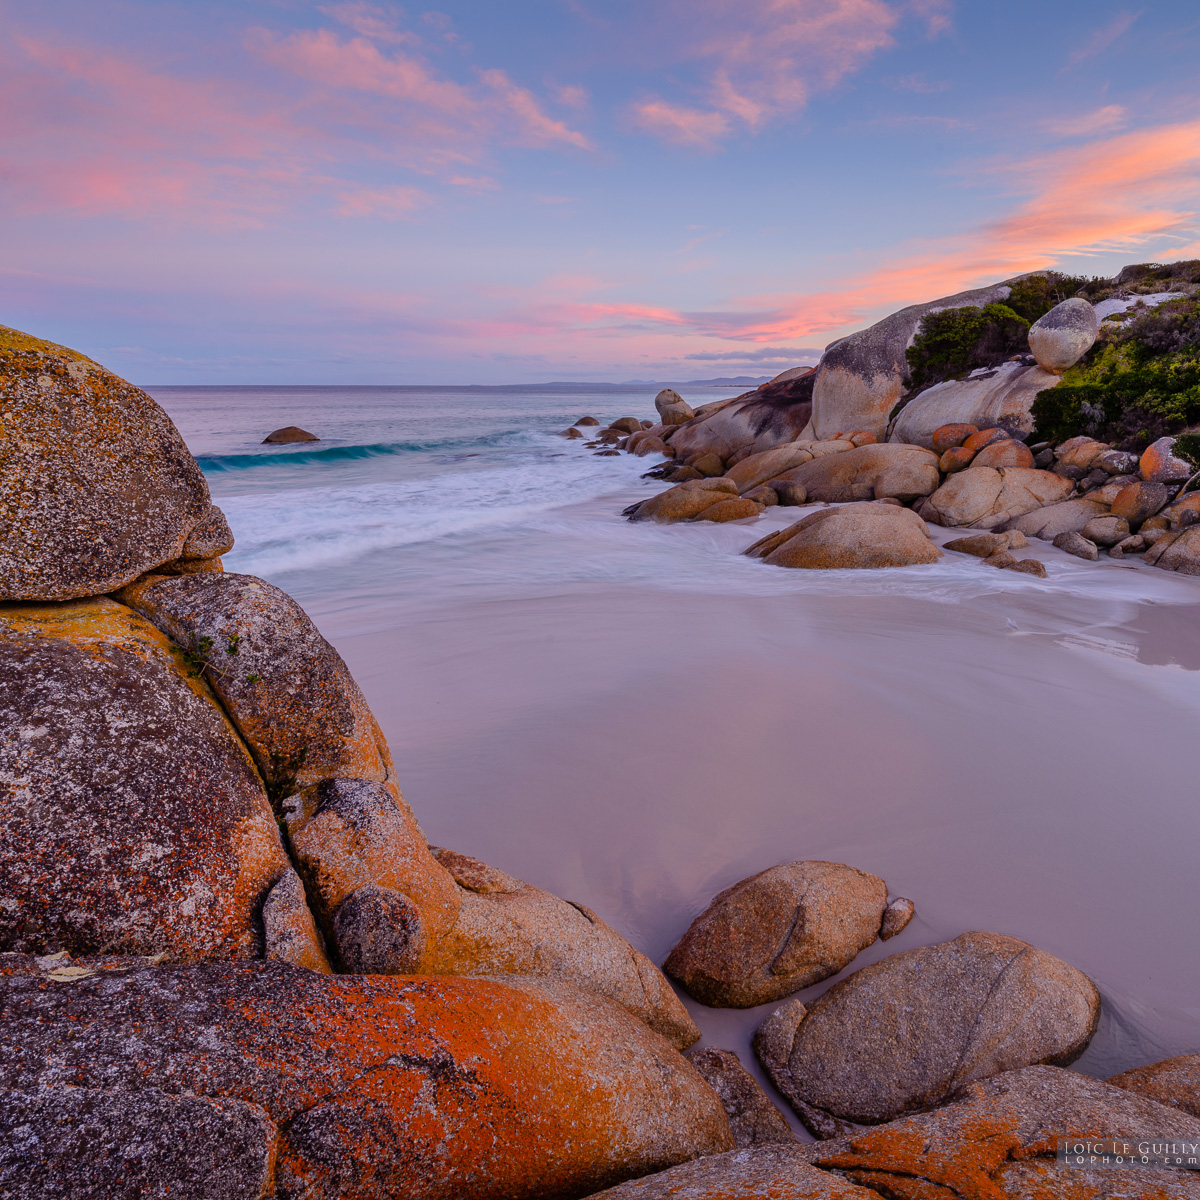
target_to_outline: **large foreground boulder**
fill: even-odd
[[[809,1147],[810,1161],[893,1200],[1187,1200],[1200,1194],[1193,1172],[1138,1167],[1130,1169],[1059,1167],[1054,1160],[1059,1139],[1200,1140],[1200,1120],[1072,1071],[1038,1065],[968,1085],[943,1108]]]
[[[105,593],[184,555],[190,533],[213,509],[205,480],[170,419],[152,398],[77,352],[0,326],[0,396],[3,400],[0,465],[0,600],[63,600]]]
[[[806,569],[875,568],[929,564],[941,558],[942,552],[931,540],[923,520],[911,510],[889,504],[871,503],[824,509],[809,515],[793,525],[754,544],[744,553],[763,559],[771,565]]]
[[[795,441],[809,424],[815,368],[788,379],[781,378],[733,400],[702,407],[693,419],[680,426],[670,440],[679,460],[689,460],[700,454],[713,453],[725,461],[738,452],[754,453]]]
[[[858,971],[822,995],[807,1010],[797,1001],[785,1002],[756,1034],[755,1049],[773,1081],[813,1132],[827,1138],[851,1125],[880,1123],[937,1104],[967,1083],[1031,1064],[1068,1064],[1086,1048],[1099,1020],[1100,996],[1092,982],[1074,967],[1015,938],[973,931],[946,943],[903,952]]]
[[[971,466],[950,476],[924,503],[920,510],[925,520],[947,527],[997,528],[1026,513],[1066,499],[1074,490],[1072,482],[1050,472],[1031,468],[996,468]]]
[[[109,598],[40,606],[0,606],[0,951],[165,954],[184,960],[255,957],[264,953],[258,917],[268,891],[290,866],[256,766],[203,680],[191,670],[181,651],[147,621]]]
[[[938,458],[932,451],[916,446],[881,443],[865,445],[836,454],[819,457],[792,468],[779,476],[781,481],[799,483],[804,486],[809,500],[836,503],[875,499],[894,498],[907,502],[932,494],[939,486]]]
[[[694,921],[668,957],[664,969],[696,999],[709,1006],[744,1008],[771,1002],[835,974],[878,937],[887,901],[887,885],[878,877],[839,863],[809,861],[780,864],[743,880],[720,893]]]
[[[64,1094],[80,1087],[124,1100],[128,1115],[92,1124],[93,1156],[102,1160],[131,1139],[139,1113],[148,1110],[179,1139],[173,1164],[220,1171],[208,1137],[188,1138],[185,1113],[161,1115],[164,1095],[209,1102],[249,1128],[229,1143],[253,1167],[254,1120],[269,1123],[278,1197],[308,1200],[373,1197],[413,1200],[487,1200],[573,1197],[696,1157],[734,1148],[728,1122],[715,1094],[669,1044],[609,1002],[569,987],[528,981],[321,975],[274,963],[102,970],[61,981],[36,972],[0,978],[0,1086],[57,1106],[65,1121],[56,1136],[65,1143],[81,1135]]]
[[[825,350],[814,385],[811,429],[802,435],[828,439],[840,431],[864,429],[884,438],[889,415],[903,394],[909,375],[906,353],[927,314],[946,309],[1002,302],[1011,295],[1011,286],[1006,282],[903,308],[871,326],[830,344]]]
[[[908,443],[932,448],[934,434],[939,428],[954,424],[968,424],[980,429],[996,427],[1027,434],[1033,430],[1031,407],[1039,392],[1057,385],[1058,377],[1028,362],[1005,362],[994,368],[975,372],[965,379],[942,382],[924,390],[908,401],[892,424],[889,436],[891,442]]]

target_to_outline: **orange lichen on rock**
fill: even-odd
[[[209,492],[201,472],[169,418],[151,397],[75,351],[0,326],[0,526],[7,532],[0,548],[0,600],[63,600],[104,593],[133,580],[153,567],[179,558],[194,528],[212,514]]]
[[[272,962],[101,972],[72,982],[55,982],[36,974],[0,978],[0,1086],[47,1092],[77,1086],[138,1093],[148,1087],[196,1097],[225,1097],[260,1106],[279,1127],[276,1193],[283,1197],[394,1197],[398,1200],[563,1200],[734,1146],[727,1120],[716,1096],[671,1045],[609,1002],[562,984],[514,980],[319,975]]]
[[[107,598],[60,604],[0,607],[0,897],[0,949],[52,953],[167,953],[179,958],[252,957],[262,953],[257,914],[269,887],[289,866],[255,765],[201,678],[190,671],[180,651],[147,621]]]

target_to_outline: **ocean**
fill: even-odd
[[[594,909],[658,963],[718,890],[780,861],[823,858],[883,875],[892,894],[914,899],[918,916],[897,939],[865,950],[848,969],[974,928],[1016,936],[1062,957],[1094,977],[1106,1000],[1100,1031],[1078,1067],[1099,1076],[1194,1048],[1200,1013],[1191,886],[1200,822],[1191,757],[1200,705],[1200,582],[1127,560],[1084,563],[1035,540],[1026,552],[1046,563],[1047,579],[998,570],[954,552],[930,566],[878,571],[786,571],[744,558],[738,551],[801,513],[778,508],[747,524],[628,524],[620,510],[664,485],[642,479],[654,458],[600,457],[557,433],[582,415],[652,417],[654,388],[151,387],[195,453],[238,539],[225,567],[266,577],[296,597],[352,667],[388,737],[404,792],[429,838]],[[753,1068],[750,1037],[766,1010],[713,1010],[688,1002],[709,1043],[733,1049]],[[291,423],[317,433],[321,443],[275,448],[259,444],[268,431]],[[736,390],[682,389],[694,406]]]

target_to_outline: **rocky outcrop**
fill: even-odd
[[[810,421],[814,370],[800,376],[770,384],[727,402],[721,402],[698,410],[695,417],[678,428],[670,439],[678,459],[687,460],[704,453],[714,453],[724,460],[739,452],[755,453],[797,440]]]
[[[182,651],[139,615],[109,599],[92,599],[50,606],[0,606],[0,949],[35,952],[166,954],[181,960],[255,957],[263,953],[260,911],[271,887],[289,867],[267,796],[252,760],[203,680],[192,671]]]
[[[943,382],[923,390],[907,401],[890,426],[889,441],[933,447],[933,434],[941,427],[954,424],[970,424],[980,429],[997,426],[1013,432],[1028,434],[1033,430],[1032,405],[1040,392],[1057,384],[1058,378],[1035,364],[1022,361],[1002,363],[996,367],[974,371],[967,378]]]
[[[659,414],[661,423],[666,426],[676,426],[681,425],[694,418],[695,414],[693,410],[674,389],[667,388],[660,391],[655,399],[655,407]]]
[[[1200,527],[1192,526],[1187,528],[1168,533],[1154,544],[1146,554],[1146,562],[1150,565],[1188,575],[1200,575]]]
[[[261,1107],[232,1099],[174,1095],[149,1087],[133,1092],[76,1087],[0,1091],[0,1194],[12,1198],[61,1197],[70,1200],[139,1200],[144,1197],[179,1197],[183,1200],[259,1200],[273,1194],[276,1127]]]
[[[321,975],[274,963],[102,970],[65,981],[20,972],[0,979],[0,1086],[55,1105],[62,1094],[80,1088],[110,1094],[129,1109],[127,1123],[105,1131],[104,1152],[129,1139],[137,1111],[162,1109],[161,1095],[191,1099],[198,1114],[227,1112],[253,1133],[255,1120],[273,1127],[275,1182],[280,1197],[404,1196],[405,1200],[575,1196],[734,1145],[727,1120],[715,1094],[669,1044],[609,1002],[565,985],[517,981]],[[210,1143],[188,1138],[163,1150],[178,1170],[199,1170]],[[230,1145],[252,1164],[254,1139],[242,1133]]]
[[[1111,1077],[1108,1081],[1111,1085],[1130,1091],[1166,1106],[1200,1118],[1200,1055],[1191,1054],[1174,1057],[1133,1069]]]
[[[1131,526],[1140,526],[1143,522],[1163,509],[1167,504],[1170,494],[1166,486],[1159,482],[1135,481],[1124,486],[1114,497],[1111,503],[1111,510],[1114,515],[1124,518]]]
[[[1200,1121],[1076,1072],[1036,1065],[971,1084],[942,1109],[818,1144],[809,1150],[810,1161],[894,1200],[1000,1200],[1056,1200],[1060,1197],[1126,1197],[1130,1200],[1183,1200],[1196,1192],[1189,1173],[1140,1167],[1133,1170],[1057,1168],[1054,1159],[1058,1139],[1200,1140]]]
[[[931,540],[923,520],[911,510],[890,504],[873,503],[818,510],[791,526],[756,542],[745,553],[749,556],[763,559],[770,565],[805,569],[874,568],[928,564],[941,559],[941,552]]]
[[[1003,526],[1014,518],[1067,498],[1074,490],[1071,481],[1046,471],[1026,468],[995,468],[970,466],[949,477],[924,503],[919,511],[926,521],[948,527],[991,529]]]
[[[893,497],[906,503],[934,492],[940,484],[937,455],[920,447],[882,443],[868,445],[813,459],[779,474],[780,481],[802,483],[810,501],[845,502]]]
[[[1032,324],[1028,334],[1030,348],[1040,367],[1048,372],[1059,375],[1077,362],[1095,343],[1098,331],[1097,312],[1087,300],[1075,297],[1061,302]]]
[[[694,921],[666,960],[664,969],[694,998],[709,1006],[744,1008],[771,1002],[835,974],[878,937],[887,901],[887,885],[878,877],[838,863],[810,861],[781,864],[743,880],[720,893]]]
[[[223,573],[151,578],[121,590],[118,597],[186,649],[196,669],[215,692],[252,753],[264,778],[276,792],[306,786],[326,778],[395,779],[386,743],[362,694],[340,656],[319,633],[299,604],[280,589],[254,576]]]
[[[878,1192],[857,1185],[837,1174],[812,1167],[809,1151],[799,1146],[767,1145],[699,1159],[607,1190],[589,1200],[777,1200],[881,1200]]]
[[[321,441],[319,437],[299,427],[293,425],[280,428],[273,431],[264,438],[262,444],[290,444]]]
[[[826,348],[814,383],[812,426],[803,436],[826,439],[848,429],[867,429],[883,439],[890,414],[902,397],[909,374],[906,353],[927,314],[947,309],[1003,302],[1012,292],[1007,282],[904,308],[871,326],[832,343]]]
[[[151,397],[75,351],[0,326],[0,390],[4,395],[0,445],[0,600],[58,601],[103,594],[160,565],[179,559],[194,528],[208,517],[212,506],[205,480],[170,419]]]
[[[807,1010],[797,1001],[786,1001],[762,1026],[754,1041],[761,1063],[809,1128],[820,1137],[834,1136],[849,1125],[874,1124],[936,1105],[966,1084],[1024,1066],[1069,1063],[1087,1047],[1099,1018],[1100,996],[1090,979],[1066,963],[1015,938],[973,931],[946,943],[903,952],[858,971],[822,995]]]
[[[783,1143],[795,1144],[796,1138],[786,1120],[732,1051],[709,1047],[689,1054],[687,1059],[718,1096],[726,1113],[737,1147],[744,1147]]]

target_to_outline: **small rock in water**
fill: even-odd
[[[612,422],[607,429],[618,431],[625,434],[629,434],[640,432],[643,427],[639,419],[631,417],[622,417]]]
[[[879,935],[880,940],[886,941],[899,934],[910,922],[915,914],[915,905],[913,901],[906,898],[898,897],[889,902],[884,912]]]
[[[1033,558],[1027,558],[1022,560],[1018,560],[1011,564],[1006,569],[1032,575],[1039,578],[1046,578],[1047,573],[1044,564]]]
[[[317,442],[322,440],[313,434],[296,426],[287,426],[273,431],[264,438],[262,444],[289,444],[305,442]]]
[[[1009,533],[986,532],[955,539],[945,543],[945,549],[984,558],[988,558],[1000,552],[1008,550],[1012,544]]]
[[[575,422],[576,426],[597,426],[601,423],[597,419],[591,416],[583,416]]]
[[[620,451],[615,449],[603,449],[595,452],[594,456],[620,456]]]
[[[706,478],[692,466],[682,465],[674,468],[662,478],[668,483],[678,483]]]
[[[1006,568],[1014,566],[1017,561],[1014,555],[1006,550],[1001,550],[989,556],[984,560],[987,565],[991,565],[998,568]]]
[[[1086,538],[1080,532],[1063,532],[1054,537],[1052,544],[1065,552],[1089,561],[1096,561],[1098,557],[1098,549],[1095,543]]]
[[[573,426],[561,431],[560,436],[570,439],[582,439],[584,436],[579,429]]]
[[[756,517],[762,512],[762,508],[754,500],[747,498],[731,498],[707,507],[692,520],[722,523]]]

